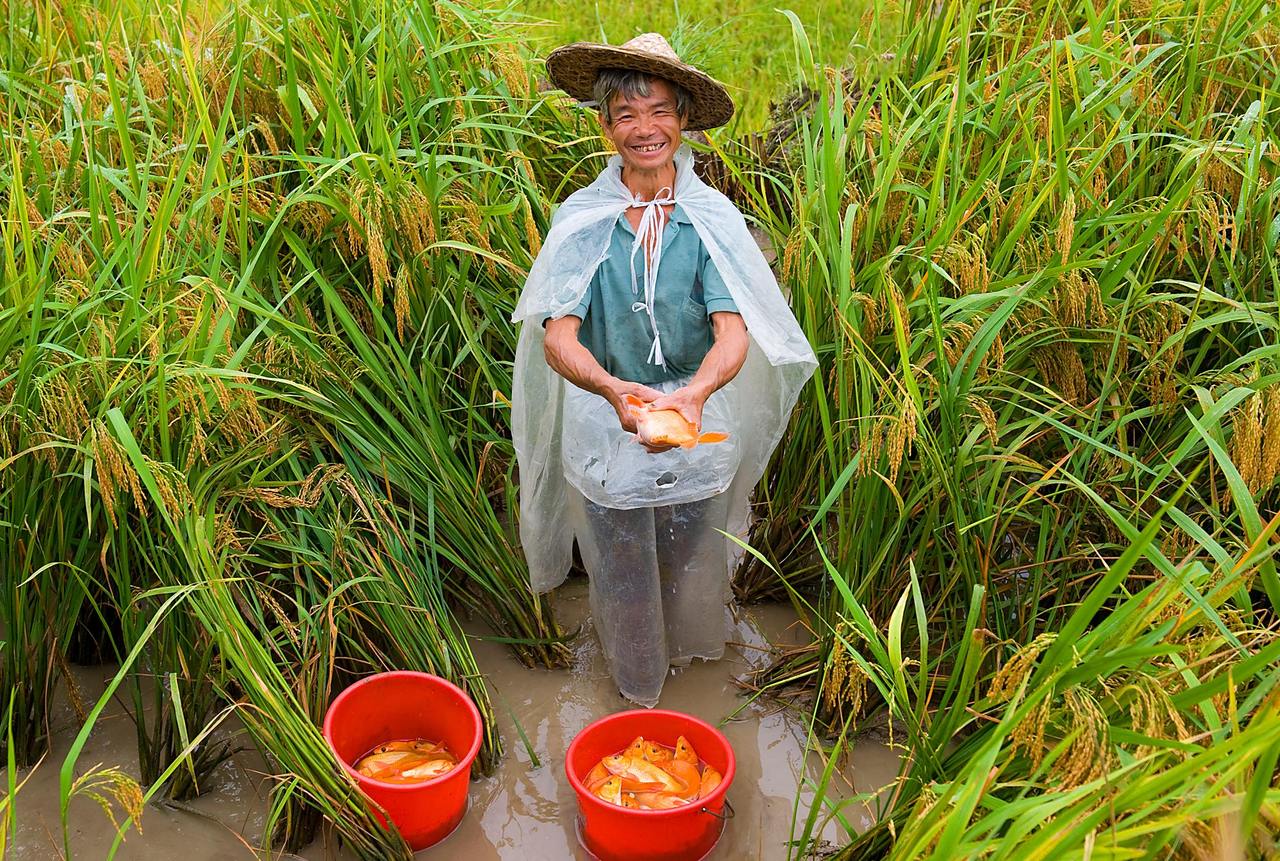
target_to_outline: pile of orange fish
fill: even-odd
[[[680,736],[674,749],[638,736],[629,746],[619,753],[603,757],[588,773],[583,781],[588,790],[599,798],[621,807],[648,810],[665,810],[690,803],[711,793],[721,783],[722,775],[711,766],[701,764],[692,746],[684,736]]]
[[[355,766],[356,771],[365,776],[389,783],[412,783],[425,781],[444,775],[457,766],[457,758],[441,743],[431,742],[423,739],[393,741],[378,745],[358,760]]]

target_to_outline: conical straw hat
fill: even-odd
[[[687,130],[700,130],[725,125],[733,115],[734,105],[725,87],[705,73],[682,61],[660,33],[647,33],[636,37],[619,46],[581,42],[560,47],[550,54],[545,64],[552,83],[580,101],[591,101],[596,77],[601,69],[610,68],[634,70],[652,74],[678,83],[691,93],[693,102],[687,126]]]

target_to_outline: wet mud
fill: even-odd
[[[585,580],[574,579],[556,592],[557,617],[570,629],[583,624],[570,670],[529,670],[517,662],[503,645],[485,640],[482,625],[468,625],[480,667],[489,681],[506,754],[495,775],[472,781],[469,809],[460,826],[446,841],[415,856],[423,861],[506,859],[590,859],[575,839],[576,799],[563,774],[563,755],[576,733],[600,716],[634,707],[617,695],[590,626]],[[768,661],[770,644],[800,644],[807,638],[788,605],[764,605],[736,610],[734,641],[722,660],[673,671],[666,681],[660,707],[688,712],[720,727],[736,751],[737,774],[728,796],[736,812],[708,859],[785,859],[795,816],[802,823],[825,763],[817,753],[805,753],[806,728],[799,715],[764,697],[751,700],[734,681]],[[115,857],[150,861],[254,858],[266,817],[269,780],[264,762],[253,750],[244,750],[214,771],[210,788],[200,798],[180,806],[149,804],[142,817],[142,831],[129,830]],[[17,827],[6,857],[37,861],[62,857],[58,808],[58,771],[79,727],[69,705],[59,708],[54,749],[42,764],[18,777],[30,777],[16,797]],[[840,765],[828,796],[849,799],[839,810],[845,822],[858,830],[870,824],[896,775],[899,756],[880,740],[863,740]],[[100,762],[137,775],[135,730],[124,706],[112,702],[101,718],[79,759],[77,774]],[[117,831],[101,807],[90,798],[73,798],[68,817],[73,858],[106,859]],[[98,696],[113,673],[112,667],[75,668],[85,695]],[[313,861],[353,857],[322,836],[294,857]],[[843,828],[831,819],[819,834],[838,845]],[[528,740],[531,751],[523,744],[516,722]],[[235,732],[232,719],[221,732]]]

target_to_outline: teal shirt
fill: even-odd
[[[583,319],[577,337],[608,373],[620,379],[649,385],[694,375],[714,341],[708,314],[716,312],[737,312],[737,307],[687,215],[677,203],[664,229],[654,305],[666,367],[647,363],[653,339],[647,312],[632,310],[637,301],[643,302],[643,250],[636,253],[637,294],[633,294],[630,257],[635,233],[624,213],[618,216],[607,256],[597,270],[581,303],[570,313]]]

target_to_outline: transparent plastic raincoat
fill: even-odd
[[[656,703],[658,690],[625,689],[625,663],[682,663],[691,656],[718,658],[724,649],[723,619],[701,619],[699,636],[688,635],[679,595],[710,592],[727,600],[729,577],[741,553],[715,530],[746,538],[750,496],[784,430],[797,396],[817,365],[815,357],[738,209],[694,174],[692,152],[686,144],[674,156],[676,179],[673,197],[688,216],[741,314],[751,340],[746,360],[736,378],[711,396],[704,407],[703,429],[729,432],[729,442],[651,454],[623,430],[606,399],[577,388],[550,368],[544,356],[544,319],[562,317],[576,308],[607,252],[618,215],[638,203],[621,180],[621,156],[613,155],[596,181],[571,195],[558,209],[544,244],[532,266],[512,320],[521,324],[514,370],[512,430],[520,478],[520,535],[535,592],[545,592],[562,583],[570,568],[575,537],[592,580],[592,607],[597,629],[617,626],[624,615],[629,630],[653,631],[653,621],[635,617],[637,613],[661,614],[674,641],[670,650],[601,637],[623,694],[645,705]],[[597,575],[630,576],[629,568],[652,562],[664,569],[662,602],[647,609],[641,599],[598,588]],[[654,387],[669,392],[687,379]]]

